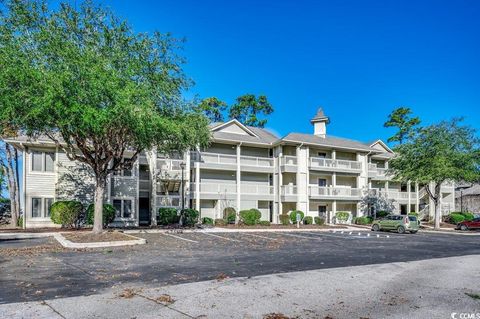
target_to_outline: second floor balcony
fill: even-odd
[[[361,198],[362,194],[362,189],[357,188],[343,187],[321,187],[323,186],[309,185],[309,195],[311,198],[326,199],[330,198],[333,199],[352,199],[357,200]]]
[[[310,157],[310,169],[314,170],[331,171],[349,172],[360,173],[362,169],[362,163],[358,161],[345,160],[316,157]]]
[[[368,166],[368,176],[373,179],[376,180],[385,180],[390,179],[387,168],[382,167],[378,167],[377,164],[371,163],[369,163]]]
[[[215,169],[236,170],[238,165],[237,154],[231,154],[213,153],[205,152],[192,152],[191,155],[192,161],[200,163],[201,167]],[[240,155],[240,164],[242,171],[268,172],[267,173],[273,172],[274,164],[274,158]]]

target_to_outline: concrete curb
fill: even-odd
[[[68,240],[60,233],[56,233],[52,235],[63,247],[70,248],[80,249],[87,248],[100,248],[115,247],[126,246],[139,245],[146,244],[146,240],[141,238],[136,237],[128,234],[124,234],[134,239],[126,241],[95,242],[85,243],[78,243]]]
[[[0,233],[0,240],[11,240],[26,239],[30,239],[41,238],[50,237],[54,236],[54,233]]]
[[[298,228],[300,229],[293,228],[289,229],[261,228],[257,228],[247,229],[243,228],[241,229],[219,228],[193,229],[170,229],[172,230],[157,229],[128,230],[122,231],[126,234],[139,234],[143,233],[147,234],[166,233],[200,233],[204,232],[211,233],[239,233],[246,232],[244,233],[253,232],[316,232],[357,231],[369,231],[368,229],[362,230],[356,228],[350,227],[345,228],[332,228],[314,229],[310,228],[308,229]]]
[[[480,236],[480,232],[462,232],[455,230],[448,231],[442,230],[437,231],[432,229],[424,229],[420,231],[422,232],[438,234],[450,234],[464,236]]]

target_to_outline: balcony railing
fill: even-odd
[[[176,170],[180,171],[181,169],[181,163],[185,161],[177,159],[165,159],[161,158],[163,159],[157,159],[157,169],[158,169],[162,171],[169,171]]]
[[[241,194],[254,195],[273,195],[274,191],[273,186],[265,185],[245,184],[241,184],[240,189],[241,187]]]
[[[286,155],[286,156],[281,157],[281,165],[297,166],[297,157],[295,156]]]
[[[315,157],[311,157],[310,160],[310,166],[314,168],[318,167],[319,168],[333,168],[349,170],[353,170],[357,171],[362,169],[362,163],[357,161],[343,160],[331,159]]]
[[[390,199],[403,200],[408,200],[409,196],[409,192],[403,192],[391,190],[388,191],[373,188],[369,190],[369,193],[373,196],[379,195]],[[410,197],[412,200],[416,199],[416,193],[414,192],[410,192]]]
[[[160,195],[156,197],[156,203],[157,207],[180,207],[181,201],[180,196],[164,195]]]
[[[237,156],[232,154],[226,154],[212,153],[202,152],[200,153],[196,152],[192,152],[192,158],[193,160],[211,164],[219,164],[236,165],[237,163]]]
[[[371,163],[369,163],[368,166],[368,171],[371,172],[376,172],[377,170],[377,164]]]
[[[206,182],[198,184],[200,185],[200,193],[221,194],[226,194],[237,193],[237,188],[236,184],[231,183],[204,183]],[[196,184],[192,182],[191,186],[191,190],[196,191]]]
[[[274,163],[273,158],[261,157],[247,156],[241,155],[240,160],[241,165],[249,166],[262,167],[273,167]]]
[[[358,188],[340,187],[324,187],[311,185],[310,187],[309,185],[309,195],[311,196],[340,197],[350,197],[354,198],[359,197],[362,195],[362,190]]]
[[[297,193],[297,186],[295,185],[284,185],[282,186],[281,187],[281,195],[284,196],[289,196],[296,195]]]

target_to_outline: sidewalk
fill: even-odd
[[[54,299],[37,302],[6,304],[0,305],[0,318],[68,318],[228,318],[262,318],[271,313],[282,314],[291,318],[450,318],[452,313],[480,313],[480,302],[466,294],[479,294],[480,275],[478,268],[480,256],[473,255],[409,262],[405,262],[316,270],[182,284],[162,287],[116,286],[93,295]]]

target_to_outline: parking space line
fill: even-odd
[[[251,236],[260,238],[270,240],[277,240],[274,238],[272,238],[259,235],[248,233],[243,233],[243,235]]]
[[[237,242],[241,242],[238,240],[236,240],[231,238],[225,237],[210,233],[204,232],[200,232],[203,234],[219,238],[226,240]]]
[[[199,242],[197,241],[185,238],[179,237],[181,236],[171,235],[173,234],[164,233],[164,235],[172,237],[178,239],[190,242],[197,243]]]
[[[293,234],[282,233],[282,235],[287,236],[301,238],[305,239],[309,239],[324,240],[321,238],[317,237],[305,236]]]

